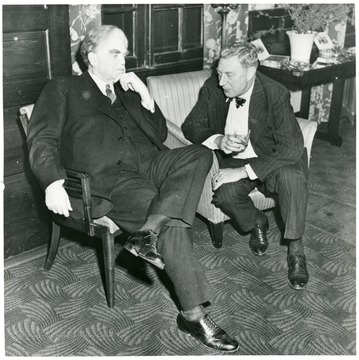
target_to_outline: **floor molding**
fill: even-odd
[[[10,269],[11,268],[22,264],[35,259],[42,257],[44,257],[44,262],[45,264],[45,259],[47,252],[48,245],[44,245],[42,246],[37,248],[20,254],[9,258],[5,259],[4,264],[4,270]],[[59,250],[67,247],[74,243],[70,241],[62,238],[59,246]]]

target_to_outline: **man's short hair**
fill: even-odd
[[[237,56],[241,65],[246,69],[253,66],[256,67],[258,66],[258,51],[257,47],[249,42],[236,42],[232,44],[224,46],[221,52],[221,58],[229,58],[235,56]]]
[[[81,55],[83,60],[87,66],[89,65],[88,56],[89,53],[94,51],[99,43],[111,33],[117,31],[123,38],[126,47],[126,49],[128,45],[128,41],[126,36],[123,31],[119,28],[115,26],[111,25],[100,25],[95,28],[89,31],[86,35],[81,45],[80,50]]]

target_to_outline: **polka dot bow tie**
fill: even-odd
[[[230,101],[235,100],[236,104],[236,108],[238,109],[239,107],[243,106],[246,101],[246,99],[240,97],[236,97],[234,98],[228,98],[227,97],[226,102],[232,102]]]

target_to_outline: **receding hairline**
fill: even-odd
[[[119,39],[123,42],[127,50],[128,46],[128,40],[123,30],[113,25],[99,25],[87,33],[80,47],[80,51],[82,58],[86,65],[89,65],[88,54],[95,51],[102,41],[106,39],[114,34],[118,34]]]
[[[127,48],[128,44],[128,40],[127,37],[124,32],[119,28],[115,27],[113,28],[112,28],[107,31],[99,32],[101,33],[97,34],[97,41],[95,47],[95,48],[99,45],[101,41],[107,39],[112,36],[118,36],[124,43]]]
[[[232,58],[236,58],[238,61],[244,68],[255,67],[257,68],[258,64],[258,49],[254,45],[250,43],[245,43],[239,44],[233,43],[235,44],[225,46],[222,50],[220,56],[219,60],[223,59],[223,60]]]

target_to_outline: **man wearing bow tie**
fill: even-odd
[[[213,76],[206,81],[201,89],[198,101],[182,126],[185,137],[194,143],[201,143],[216,151],[219,156],[220,170],[213,176],[213,203],[234,220],[242,231],[251,233],[249,245],[253,253],[260,256],[264,255],[268,249],[267,231],[269,227],[267,218],[264,213],[255,208],[249,194],[256,186],[262,193],[278,195],[280,211],[285,227],[284,236],[288,244],[288,282],[293,289],[300,290],[305,288],[309,279],[302,239],[304,232],[308,194],[307,185],[308,177],[307,152],[305,148],[302,133],[290,103],[290,93],[285,87],[273,80],[257,72],[258,60],[257,48],[252,43],[236,43],[222,50],[217,69],[217,76]]]

